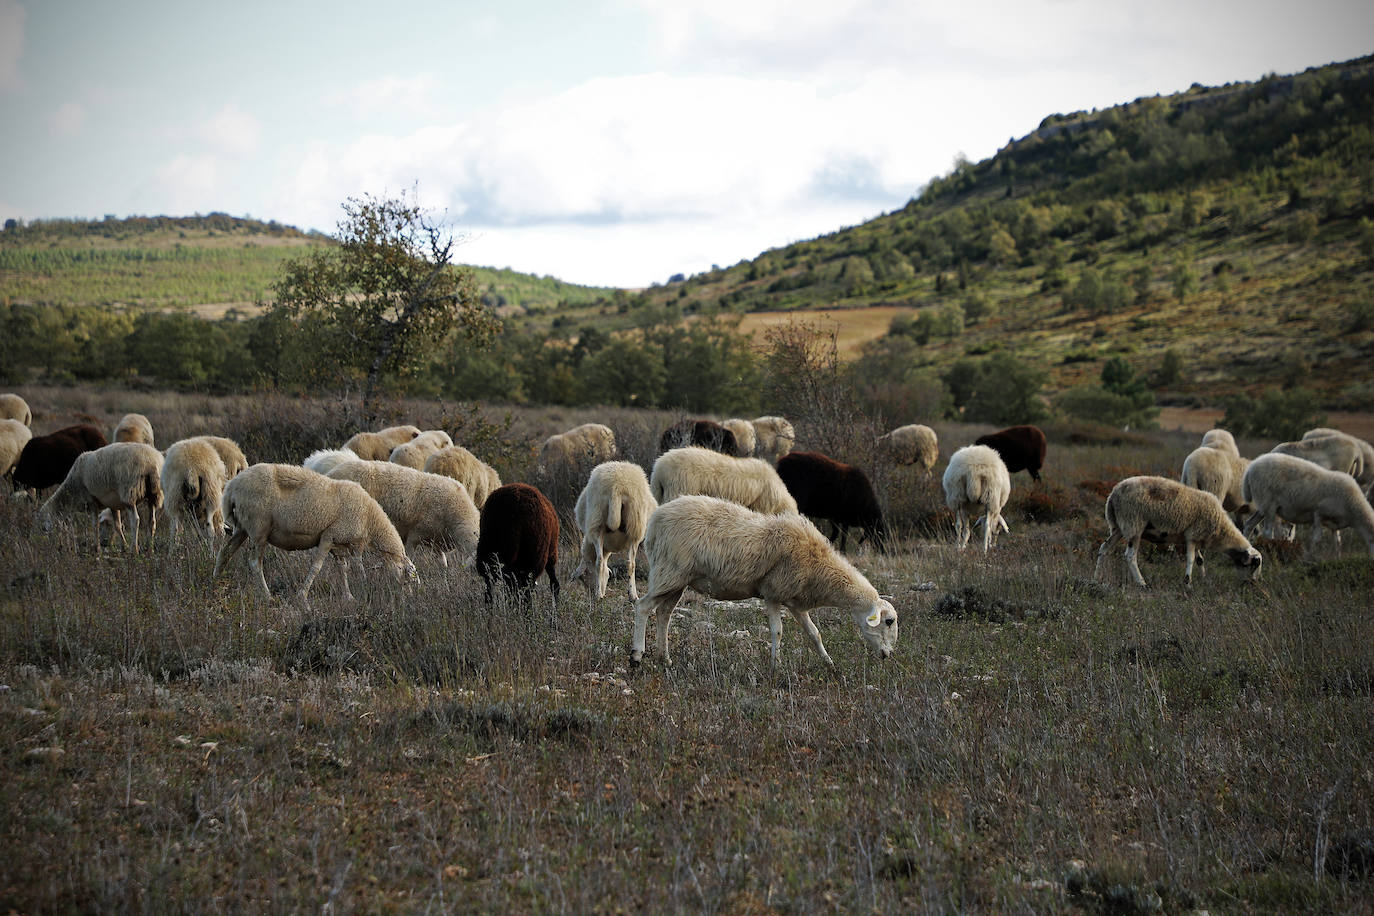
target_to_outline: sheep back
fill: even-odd
[[[239,446],[234,440],[222,436],[204,435],[190,438],[206,441],[219,455],[224,465],[227,478],[232,478],[249,466],[244,454]]]
[[[835,460],[819,452],[791,452],[778,460],[777,473],[795,500],[799,512],[805,515],[828,520],[842,528],[857,527],[881,545],[888,539],[888,530],[871,483],[861,469]]]
[[[63,428],[45,435],[32,437],[24,446],[13,470],[13,480],[17,484],[40,491],[63,482],[77,457],[81,453],[108,445],[101,431],[88,423]]]
[[[302,466],[321,474],[327,475],[342,463],[363,460],[352,449],[324,449],[313,452],[302,462]]]
[[[1328,469],[1345,473],[1359,479],[1364,473],[1363,453],[1359,445],[1353,437],[1342,435],[1333,436],[1329,435],[1281,443],[1271,449],[1271,453],[1289,455],[1307,460]]]
[[[644,537],[649,517],[656,506],[646,475],[639,465],[628,462],[604,462],[592,470],[586,485],[579,495],[574,508],[575,522],[585,537],[602,532],[604,551],[618,551],[640,543]]]
[[[1204,433],[1199,447],[1210,447],[1237,457],[1241,457],[1233,436],[1229,431],[1219,428],[1213,428]]]
[[[146,416],[138,413],[130,413],[123,416],[115,428],[114,437],[114,442],[132,442],[155,445],[152,424]]]
[[[205,524],[208,533],[215,534],[215,521],[219,516],[223,490],[229,476],[218,451],[203,438],[188,438],[174,443],[168,448],[163,461],[160,478],[166,506],[166,514],[173,519],[183,515]]]
[[[1245,504],[1241,489],[1241,481],[1249,461],[1216,446],[1200,446],[1185,458],[1180,475],[1181,482],[1188,486],[1211,493],[1219,499],[1227,511],[1241,510]]]
[[[32,437],[31,429],[17,418],[0,419],[0,477],[8,478],[19,459],[24,447]]]
[[[331,479],[355,481],[377,501],[405,544],[424,543],[444,552],[458,548],[468,552],[474,551],[478,535],[478,511],[462,483],[450,478],[391,463],[359,460],[341,463],[328,474]]]
[[[796,443],[796,434],[792,423],[784,417],[770,415],[756,418],[752,421],[756,439],[754,456],[774,464],[783,456],[789,453]]]
[[[486,586],[486,600],[490,602],[497,579],[519,592],[528,593],[541,572],[547,572],[556,603],[559,591],[556,569],[559,531],[559,522],[553,505],[538,489],[523,483],[511,483],[498,488],[490,494],[480,514],[479,533],[476,551],[476,564]]]
[[[1034,480],[1039,481],[1047,450],[1046,436],[1038,427],[1031,425],[1018,425],[979,437],[975,440],[975,444],[989,446],[998,452],[1010,474],[1026,469]]]
[[[918,465],[929,473],[938,460],[938,441],[935,431],[928,426],[917,424],[909,424],[895,429],[879,438],[878,443],[881,450],[895,463],[901,465]]]
[[[738,457],[754,457],[757,444],[757,436],[752,422],[744,419],[733,418],[723,421],[722,425],[734,435],[736,442]]]
[[[674,424],[665,430],[660,439],[660,452],[663,453],[676,448],[695,446],[709,449],[730,456],[739,456],[739,447],[734,435],[728,428],[714,421],[703,419],[684,419]]]
[[[49,516],[59,509],[92,510],[112,509],[117,510],[131,509],[145,503],[155,510],[163,505],[160,479],[164,456],[154,448],[143,443],[116,443],[85,451],[77,455],[62,483],[39,511]]]
[[[1310,523],[1318,516],[1326,523],[1338,528],[1353,527],[1368,541],[1374,540],[1374,511],[1356,481],[1346,473],[1328,469],[1296,456],[1270,452],[1253,460],[1243,476],[1242,485],[1244,497],[1256,511],[1247,524],[1247,530],[1252,530],[1260,520],[1281,518],[1290,523]]]
[[[359,432],[346,441],[342,447],[353,451],[360,457],[366,460],[374,460],[387,461],[394,448],[419,436],[421,432],[418,427],[406,425],[386,428],[376,432]]]
[[[28,427],[32,427],[32,413],[27,403],[21,396],[11,393],[0,394],[0,419],[13,419]]]
[[[655,461],[650,478],[651,492],[660,505],[681,495],[708,495],[728,500],[750,509],[767,514],[794,513],[798,511],[796,502],[772,465],[762,459],[752,458],[734,458],[707,448],[690,446],[666,451]]]
[[[612,459],[616,452],[615,434],[610,427],[596,423],[585,423],[559,434],[552,435],[541,443],[539,454],[539,464],[546,472],[575,472],[587,466],[601,463]]]
[[[501,480],[496,471],[464,447],[453,445],[439,450],[427,458],[423,470],[429,473],[438,474],[454,479],[464,484],[475,505],[480,509],[492,491],[501,486]]]

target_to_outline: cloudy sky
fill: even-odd
[[[971,3],[906,0],[500,0],[187,3],[183,0],[0,0],[0,218],[80,217],[227,212],[332,232],[350,195],[396,195],[411,189],[466,239],[459,259],[599,285],[639,286],[753,257],[761,251],[859,222],[901,206],[962,153],[975,162],[1035,128],[1046,114],[1114,105],[1137,97],[1294,71],[1374,52],[1374,4],[1366,0],[1151,0],[987,0]]]

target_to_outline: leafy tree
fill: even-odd
[[[312,315],[323,318],[322,355],[332,365],[363,378],[363,410],[372,414],[383,378],[402,377],[417,370],[455,328],[471,341],[485,343],[498,323],[481,305],[470,270],[451,264],[455,242],[407,197],[380,199],[370,196],[349,199],[343,206],[345,217],[338,225],[338,245],[318,248],[287,263],[275,288],[277,302],[273,310],[295,322]]]
[[[945,373],[944,380],[951,393],[955,406],[962,409],[964,420],[1007,425],[1038,422],[1049,414],[1039,392],[1049,374],[1044,368],[1025,363],[1007,351],[999,351],[979,362],[959,360]]]
[[[1270,389],[1257,399],[1246,394],[1241,394],[1229,399],[1222,425],[1237,434],[1291,440],[1299,438],[1305,430],[1326,425],[1326,419],[1313,392],[1305,388]]]
[[[1180,253],[1176,259],[1169,276],[1175,296],[1181,305],[1200,288],[1197,274],[1191,262],[1184,254]]]
[[[656,406],[661,403],[666,375],[661,352],[657,347],[646,346],[644,341],[625,337],[616,337],[584,361],[580,371],[584,399],[590,403],[620,406]]]

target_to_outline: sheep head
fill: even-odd
[[[1244,549],[1236,548],[1227,549],[1226,553],[1235,565],[1240,579],[1253,581],[1261,579],[1262,561],[1262,556],[1253,546]]]
[[[886,659],[891,655],[896,645],[898,634],[898,615],[892,604],[886,599],[879,597],[875,601],[862,603],[854,609],[854,617],[863,639],[871,651],[880,658]]]

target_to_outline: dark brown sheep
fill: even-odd
[[[26,443],[12,474],[15,484],[41,491],[62,482],[81,453],[103,447],[109,443],[97,427],[82,424],[66,427],[43,436],[35,436]]]
[[[485,601],[491,603],[494,581],[498,579],[526,602],[540,573],[547,572],[556,605],[560,587],[556,573],[559,532],[559,521],[552,503],[535,487],[522,483],[513,483],[499,487],[490,494],[481,511],[476,552],[476,566],[485,583]]]
[[[739,451],[737,441],[734,433],[719,423],[709,420],[684,419],[666,429],[660,438],[660,453],[676,448],[690,446],[700,446],[731,456],[739,456]]]
[[[792,452],[779,459],[776,469],[802,514],[832,522],[838,537],[839,549],[844,550],[849,527],[860,528],[859,544],[871,536],[878,549],[885,550],[890,540],[890,533],[871,484],[861,469],[835,460],[819,452]]]
[[[1039,481],[1047,450],[1046,437],[1042,430],[1032,425],[1018,425],[979,437],[974,444],[990,446],[999,454],[1007,468],[1008,474],[1027,469],[1033,480]]]

